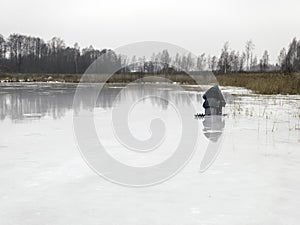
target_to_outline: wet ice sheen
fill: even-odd
[[[228,115],[225,119],[225,134],[221,151],[213,165],[204,173],[199,172],[201,161],[206,149],[199,149],[190,162],[177,176],[158,186],[138,189],[121,187],[104,180],[91,171],[85,163],[76,147],[73,135],[72,118],[73,113],[72,102],[75,86],[62,84],[36,85],[0,85],[0,95],[0,225],[25,224],[35,225],[46,224],[146,224],[271,224],[298,224],[300,219],[299,213],[300,203],[300,158],[299,147],[300,139],[299,96],[265,96],[252,94],[243,89],[229,88],[221,88],[227,99],[225,111]],[[110,107],[119,89],[105,89],[105,96],[98,101],[96,111],[96,121],[106,120]],[[202,112],[201,93],[189,92],[192,102],[188,102],[178,93],[171,93],[182,105],[195,103],[199,105],[199,112]],[[133,113],[138,115],[140,110],[148,108],[153,104],[167,115],[169,108],[162,103],[146,101],[144,107],[140,105]],[[91,102],[87,96],[83,96],[81,108],[91,108]],[[202,120],[195,120],[203,130]],[[156,154],[151,160],[162,160]],[[146,138],[148,133],[142,133],[139,138]],[[134,130],[138,128],[138,123],[132,125]],[[201,135],[202,140],[207,140],[207,136]]]

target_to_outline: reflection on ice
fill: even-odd
[[[14,120],[23,120],[35,118],[40,118],[47,115],[57,119],[62,117],[69,111],[73,110],[73,99],[76,88],[76,84],[28,84],[24,85],[12,84],[1,84],[0,89],[0,119],[3,120],[7,118]],[[94,99],[91,99],[91,95],[90,92],[97,89],[97,85],[90,85],[90,88],[84,88],[80,96],[80,104],[75,105],[75,111],[83,109],[93,109],[94,107],[103,108],[111,108],[117,96],[122,89],[110,87],[103,89],[99,97],[96,102],[96,106],[94,106]],[[158,89],[154,89],[147,85],[143,86],[138,85],[137,87],[132,86],[131,90],[120,96],[119,102],[125,99],[131,99],[137,97],[139,92],[143,92],[143,94],[148,95],[157,94],[166,99],[172,97],[175,103],[190,104],[190,100],[185,94],[177,93],[173,93],[171,95],[167,88],[162,87]],[[165,111],[168,107],[168,102],[160,100],[158,97],[151,99],[153,105],[156,105],[160,107]],[[192,92],[189,97],[196,98],[197,101],[202,101],[200,96]]]
[[[205,116],[203,120],[203,127],[204,135],[210,140],[214,142],[217,142],[220,137],[225,126],[225,120],[224,116]]]

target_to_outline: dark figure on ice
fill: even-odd
[[[218,86],[216,85],[209,89],[203,96],[204,101],[203,106],[205,109],[205,115],[222,115],[222,107],[225,107],[226,103],[224,98]]]

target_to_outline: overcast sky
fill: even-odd
[[[274,0],[184,0],[177,1],[173,0],[153,0],[149,1],[135,0],[126,1],[122,0],[48,0],[0,0],[1,11],[0,16],[0,33],[6,37],[13,32],[42,37],[45,41],[54,36],[62,37],[68,45],[72,45],[77,41],[82,48],[91,45],[97,48],[114,48],[134,42],[148,40],[169,42],[185,48],[196,54],[203,52],[211,54],[219,55],[220,50],[225,41],[229,41],[232,49],[243,50],[246,40],[252,39],[256,46],[255,53],[260,57],[265,49],[269,50],[273,63],[282,47],[286,47],[293,37],[300,37],[300,0],[286,0],[282,1]]]

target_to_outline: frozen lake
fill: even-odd
[[[142,188],[133,188],[116,185],[98,176],[86,163],[77,147],[73,127],[73,115],[83,110],[92,110],[93,104],[88,95],[82,97],[78,108],[73,109],[73,98],[76,86],[71,84],[0,84],[0,225],[77,224],[94,225],[151,225],[171,224],[234,225],[247,224],[298,225],[300,218],[300,96],[257,95],[243,89],[225,87],[221,88],[228,101],[224,111],[228,115],[221,118],[218,129],[222,131],[222,141],[216,159],[206,171],[201,172],[201,165],[209,141],[219,139],[218,134],[207,133],[207,124],[204,119],[194,120],[200,130],[199,139],[201,143],[189,162],[176,176],[158,185]],[[137,153],[125,154],[112,137],[114,133],[111,128],[110,111],[121,88],[110,87],[104,90],[103,96],[97,100],[94,118],[98,135],[115,158],[129,165],[138,166],[152,165],[169,157],[172,151],[162,146],[159,152],[150,152],[148,158],[145,152],[142,158]],[[140,101],[133,110],[129,118],[131,129],[138,131],[135,135],[141,140],[149,137],[149,118],[154,115],[162,116],[167,123],[166,131],[172,134],[164,139],[166,146],[176,145],[180,133],[179,120],[175,117],[176,112],[162,99]],[[167,95],[183,108],[192,105],[197,106],[197,111],[191,113],[191,118],[197,112],[202,113],[202,93],[208,87],[203,87],[201,91],[173,92],[161,86],[161,95]],[[130,101],[140,90],[133,89],[120,96],[121,101]]]

